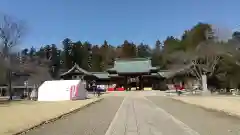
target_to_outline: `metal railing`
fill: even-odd
[[[25,87],[27,86],[13,86],[11,87],[12,89],[13,96],[26,95],[27,95],[35,88],[36,88],[38,87],[30,86]],[[3,96],[8,96],[8,86],[0,86],[0,97]]]

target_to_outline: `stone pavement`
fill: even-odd
[[[149,97],[146,97],[158,106],[163,109],[167,112],[169,113],[177,119],[181,121],[196,131],[201,135],[240,135],[240,119],[227,115],[224,113],[207,109],[201,108],[203,107],[198,107],[195,105],[188,104],[181,102],[175,100],[169,97],[164,97],[153,96]],[[169,126],[170,131],[171,130],[171,126]]]
[[[105,97],[104,99],[81,110],[68,116],[58,120],[52,123],[45,124],[40,127],[30,131],[25,135],[105,135],[106,132],[114,116],[123,100],[124,97],[119,96],[117,97]]]
[[[138,93],[132,93],[127,96],[124,100],[121,106],[115,116],[108,130],[105,135],[199,135],[199,133],[195,131],[168,113],[164,110],[157,106],[152,102],[144,97],[144,94],[139,94],[140,92]]]
[[[218,111],[222,111],[229,114],[230,115],[232,115],[240,117],[240,97],[228,96],[206,96],[208,97],[202,96],[176,96],[171,98],[181,101],[186,103],[195,105],[200,106],[207,109],[210,109]]]
[[[0,130],[0,135],[11,135],[20,131],[23,131],[39,124],[50,119],[60,116],[64,114],[80,108],[91,103],[96,101],[100,99],[101,98],[94,98],[85,100],[69,101],[51,102],[21,101],[17,102],[12,102],[8,104],[4,104],[0,105],[0,119],[1,123]]]
[[[207,110],[193,105],[187,104],[174,100],[172,96],[164,96],[165,92],[155,91],[135,91],[130,92],[112,92],[106,95],[103,95],[104,99],[97,103],[85,108],[78,112],[56,121],[42,126],[27,133],[27,135],[99,135],[236,135],[240,133],[240,119],[226,115],[227,114]],[[240,100],[235,97],[236,102]],[[218,101],[222,103],[222,100]]]
[[[107,96],[125,96],[123,97],[131,95],[140,96],[164,96],[166,95],[165,91],[123,91],[125,92],[121,91],[115,91],[111,92],[107,92],[109,93],[104,95]]]

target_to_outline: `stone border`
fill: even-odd
[[[86,104],[82,106],[81,106],[78,108],[71,110],[69,110],[69,112],[64,113],[47,120],[45,120],[32,126],[32,127],[25,129],[23,129],[23,130],[16,133],[13,133],[13,135],[23,135],[30,131],[31,130],[33,130],[42,126],[43,125],[54,122],[58,120],[66,117],[74,113],[76,113],[82,109],[83,109],[90,106],[91,105],[95,104],[95,103],[99,102],[105,98],[100,97],[100,98],[97,99],[92,102]]]
[[[240,115],[238,115],[234,113],[229,112],[224,110],[214,109],[216,108],[211,108],[196,104],[192,103],[190,103],[183,101],[179,99],[174,98],[170,98],[173,100],[178,101],[185,104],[193,105],[200,108],[211,111],[219,112],[229,116],[235,117],[240,119]]]

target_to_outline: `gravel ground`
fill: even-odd
[[[103,100],[84,109],[80,111],[65,118],[55,121],[55,122],[44,125],[43,126],[28,132],[26,135],[104,135],[107,130],[119,107],[123,99],[123,97],[105,97]]]
[[[239,135],[240,133],[240,119],[235,117],[226,115],[225,113],[207,110],[205,109],[184,103],[176,101],[170,98],[157,96],[153,96],[151,97],[147,97],[148,99],[152,101],[158,106],[166,111],[196,131],[202,135]]]

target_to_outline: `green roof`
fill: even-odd
[[[151,69],[155,69],[156,68],[151,66],[151,61],[150,59],[142,58],[132,58],[130,59],[117,59],[114,64],[114,68],[108,69],[111,71],[117,71],[119,73],[142,73],[149,72]]]
[[[175,72],[171,71],[161,71],[157,73],[159,74],[159,75],[165,78],[170,78],[174,76],[175,74]]]
[[[151,73],[152,76],[159,76],[159,74],[157,73]]]
[[[93,75],[100,79],[109,79],[109,74],[105,72],[91,72],[92,74]]]
[[[118,77],[120,75],[116,74],[111,74],[108,76],[113,77]]]

